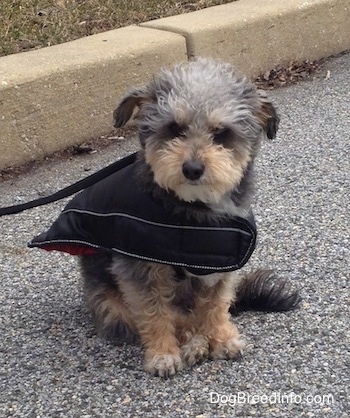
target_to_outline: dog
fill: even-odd
[[[140,144],[137,163],[139,182],[151,197],[159,201],[173,213],[181,213],[188,219],[217,221],[226,217],[246,217],[252,204],[254,180],[253,167],[262,140],[275,138],[279,123],[279,117],[275,108],[263,91],[259,90],[230,64],[207,58],[199,58],[193,61],[181,63],[172,68],[164,68],[145,86],[130,90],[114,111],[114,126],[119,129],[132,119],[136,119]],[[246,274],[234,272],[216,272],[202,276],[191,273],[184,268],[175,269],[171,266],[111,252],[79,257],[84,284],[84,292],[87,304],[95,319],[97,328],[102,335],[119,340],[140,341],[145,350],[145,371],[163,377],[172,376],[185,367],[190,367],[206,359],[236,359],[242,355],[245,343],[230,315],[240,308],[282,311],[295,308],[301,300],[298,291],[292,291],[286,280],[278,278],[273,271],[259,270]]]

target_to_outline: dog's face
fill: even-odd
[[[134,115],[137,108],[140,140],[145,152],[145,158],[153,173],[155,182],[163,189],[173,191],[179,199],[189,202],[198,200],[210,204],[215,204],[225,195],[238,187],[249,164],[254,160],[262,137],[274,138],[279,120],[274,108],[262,91],[257,91],[255,87],[243,77],[235,73],[232,66],[216,60],[198,59],[198,60],[177,65],[171,70],[164,69],[145,87],[131,91],[122,101],[114,113],[115,127],[121,127]]]

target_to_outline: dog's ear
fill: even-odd
[[[147,85],[144,87],[138,88],[130,91],[128,95],[119,103],[118,107],[114,110],[113,115],[114,125],[117,129],[123,126],[135,115],[135,110],[141,107],[145,103],[154,100]]]
[[[277,130],[279,125],[280,119],[275,108],[272,104],[267,97],[266,93],[262,90],[258,90],[259,99],[261,106],[259,113],[259,117],[260,123],[262,127],[266,134],[267,138],[272,139],[276,137]]]

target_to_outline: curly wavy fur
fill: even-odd
[[[121,102],[114,113],[115,127],[121,127],[133,117],[137,118],[141,148],[138,161],[140,181],[147,191],[177,212],[182,211],[190,218],[206,217],[215,220],[222,216],[245,215],[251,204],[253,192],[253,166],[262,138],[274,138],[280,119],[264,92],[259,91],[230,65],[217,60],[197,59],[196,61],[182,63],[171,69],[164,69],[145,86],[131,90]],[[145,369],[153,374],[166,377],[174,374],[185,366],[190,366],[209,357],[231,359],[241,355],[244,343],[230,316],[235,307],[258,308],[265,310],[287,310],[299,305],[299,294],[289,289],[286,281],[280,282],[272,272],[259,270],[243,277],[230,273],[217,273],[206,276],[196,277],[184,270],[180,273],[184,280],[179,280],[179,272],[172,267],[133,259],[110,253],[96,255],[82,257],[81,266],[84,279],[86,300],[96,320],[97,326],[102,334],[131,340],[140,339],[145,349]]]

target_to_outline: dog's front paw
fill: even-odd
[[[191,338],[188,343],[184,344],[181,348],[182,357],[188,366],[192,366],[208,357],[209,353],[209,343],[208,338],[201,335],[196,335]]]
[[[162,377],[167,378],[175,374],[183,368],[183,364],[180,355],[176,354],[158,354],[151,356],[146,356],[145,366],[145,370],[154,375]]]
[[[211,342],[210,357],[214,359],[235,359],[233,358],[239,359],[242,357],[245,346],[245,342],[239,337],[234,337],[224,342],[220,342],[214,341]]]

